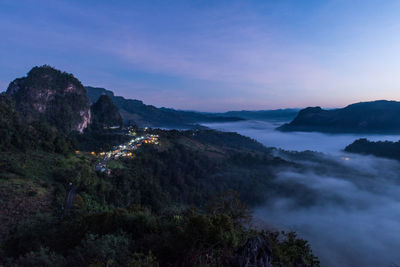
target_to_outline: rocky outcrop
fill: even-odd
[[[39,67],[35,67],[28,73],[26,77],[16,79],[10,83],[6,93],[14,99],[17,109],[29,123],[31,121],[44,119],[51,125],[66,133],[74,131],[82,132],[91,123],[91,114],[89,101],[85,89],[78,79],[72,75],[55,69],[46,65]]]
[[[91,103],[93,104],[97,102],[99,98],[103,95],[107,95],[108,96],[112,99],[115,97],[113,92],[109,90],[102,88],[99,87],[85,86],[86,92],[87,90],[87,95]]]
[[[117,108],[114,104],[111,99],[108,95],[101,95],[95,104],[92,105],[91,109],[92,117],[92,121],[93,127],[100,128],[107,128],[116,126],[121,127],[122,125],[122,118]]]

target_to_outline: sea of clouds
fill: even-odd
[[[368,135],[361,135],[349,134],[338,135],[315,133],[284,133],[273,130],[281,123],[275,122],[246,121],[237,123],[222,123],[205,125],[219,130],[232,131],[251,137],[266,145],[293,151],[314,150],[324,154],[318,154],[317,159],[291,155],[283,151],[276,152],[280,156],[299,163],[304,167],[300,170],[296,169],[281,169],[276,172],[277,182],[296,184],[306,189],[307,195],[277,196],[267,204],[255,208],[255,217],[262,220],[278,229],[293,230],[309,241],[315,254],[319,257],[323,266],[389,266],[400,263],[400,162],[393,160],[345,153],[341,150],[347,145],[359,138],[365,137],[371,140],[399,140],[400,136]],[[304,203],[303,198],[311,200]]]

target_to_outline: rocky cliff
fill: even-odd
[[[91,120],[91,114],[89,100],[87,96],[86,91],[81,82],[72,75],[55,69],[49,66],[45,65],[40,67],[35,67],[28,73],[26,77],[16,79],[10,83],[6,93],[14,99],[17,109],[28,122],[38,120],[44,119],[51,125],[66,133],[74,131],[82,132],[89,124]]]

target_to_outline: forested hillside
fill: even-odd
[[[53,125],[44,117],[40,116],[33,121],[25,119],[16,107],[15,100],[8,94],[1,94],[0,102],[0,265],[9,266],[244,266],[319,266],[318,259],[313,255],[309,244],[292,233],[279,233],[266,229],[260,230],[252,225],[250,206],[266,201],[279,191],[293,192],[292,185],[275,180],[274,169],[284,166],[296,168],[296,165],[272,155],[271,151],[252,139],[233,133],[225,133],[209,130],[189,130],[185,131],[152,129],[142,129],[138,127],[111,129],[103,125],[106,116],[91,124],[81,133],[75,131],[67,134],[59,126],[60,121]],[[105,100],[106,104],[99,107],[101,113],[116,109]]]
[[[135,99],[129,99],[119,96],[115,96],[112,91],[97,87],[85,86],[89,98],[92,103],[95,103],[102,95],[106,95],[111,98],[113,102],[118,108],[126,125],[138,125],[143,127],[147,126],[154,127],[167,127],[190,128],[194,128],[199,122],[220,122],[239,121],[244,119],[237,117],[228,115],[212,114],[187,111],[182,111],[169,108],[158,108],[152,105],[145,105],[142,101]]]
[[[349,105],[343,108],[333,109],[323,109],[319,107],[309,107],[301,110],[296,117],[289,123],[285,124],[277,129],[284,131],[311,131],[337,133],[400,133],[400,120],[398,115],[400,111],[400,102],[395,101],[377,100],[379,101],[362,102]]]
[[[41,151],[11,152],[2,151],[1,166],[9,166],[1,172],[2,211],[2,253],[5,264],[54,266],[107,265],[119,266],[129,263],[135,266],[177,265],[190,266],[204,264],[234,266],[242,266],[245,261],[256,261],[260,265],[267,260],[283,266],[293,266],[294,262],[307,266],[318,266],[316,259],[312,256],[309,245],[292,234],[280,236],[272,232],[259,232],[246,226],[251,220],[251,212],[239,199],[251,204],[265,200],[265,195],[274,183],[269,169],[273,166],[287,163],[261,152],[255,152],[226,144],[222,146],[198,140],[204,137],[192,138],[196,132],[179,132],[159,131],[161,146],[146,145],[132,158],[109,161],[108,166],[111,170],[111,174],[99,173],[94,170],[98,158],[82,152],[62,154]],[[68,207],[68,195],[75,191],[72,206]],[[249,255],[249,247],[256,249],[258,255]]]

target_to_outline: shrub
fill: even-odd
[[[24,266],[28,267],[35,266],[50,267],[57,266],[61,267],[66,265],[66,261],[64,257],[55,253],[44,247],[40,247],[39,250],[30,252],[21,257],[15,262],[16,266]]]
[[[88,234],[78,247],[75,249],[75,253],[80,261],[84,264],[88,265],[92,264],[98,266],[118,266],[130,261],[132,255],[129,248],[131,242],[129,238],[126,234],[122,233],[117,235],[109,234],[101,236],[94,234]]]

